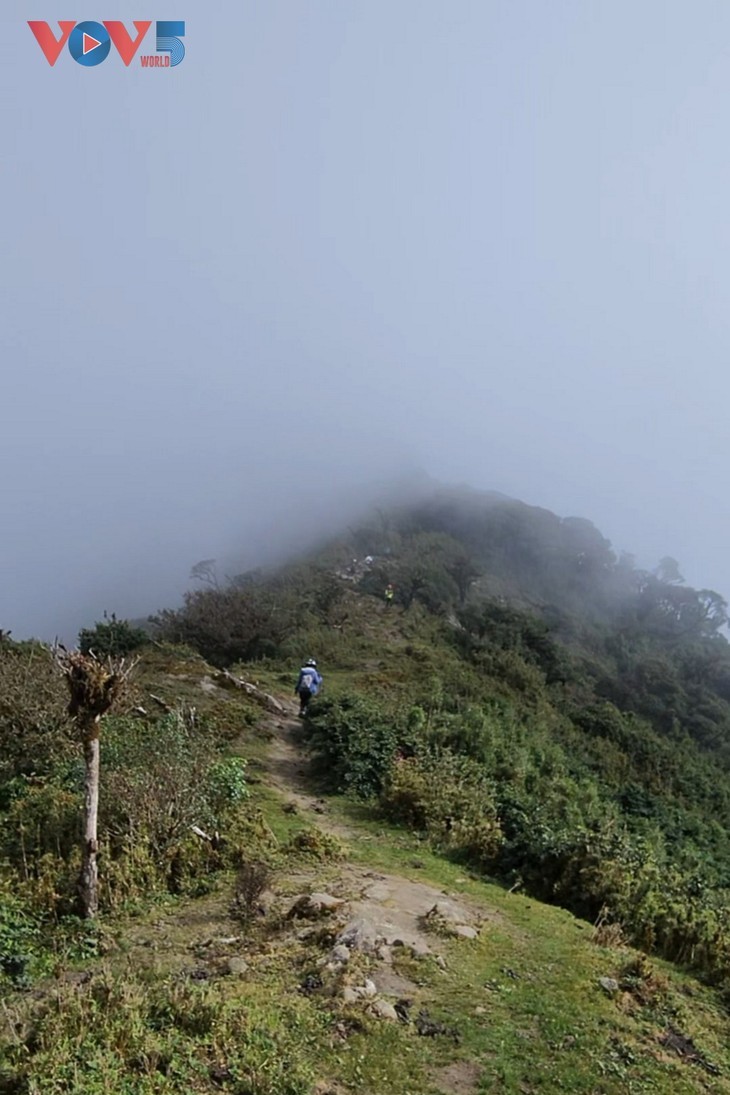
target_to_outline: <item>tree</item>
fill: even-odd
[[[190,574],[190,578],[203,584],[207,585],[216,590],[220,590],[220,582],[218,576],[216,563],[216,559],[208,559],[197,562],[191,569]]]
[[[679,563],[672,557],[666,556],[661,559],[654,572],[659,581],[668,584],[682,584],[684,579],[680,572]]]
[[[713,635],[728,624],[728,603],[720,594],[715,591],[707,589],[700,589],[697,595],[699,609],[704,630],[706,634]]]
[[[85,766],[82,865],[78,883],[79,911],[84,918],[93,918],[98,913],[98,836],[97,831],[100,769],[99,760],[99,731],[102,717],[109,712],[122,695],[135,662],[125,664],[124,659],[108,659],[104,662],[92,653],[70,652],[60,647],[55,652],[58,666],[65,678],[70,696],[68,712],[73,719],[83,748]]]

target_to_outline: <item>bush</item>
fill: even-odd
[[[101,791],[99,811],[101,902],[107,910],[156,891],[197,893],[209,887],[213,872],[237,854],[237,847],[207,842],[191,832],[194,824],[209,832],[232,828],[231,823],[248,794],[245,776],[246,762],[240,757],[221,758],[216,750],[215,727],[189,710],[180,709],[152,722],[128,716],[108,716],[101,737]],[[48,778],[18,777],[7,785],[8,804],[0,831],[0,860],[5,860],[34,909],[51,920],[67,914],[74,905],[80,853],[80,822],[83,799],[83,767],[79,758],[63,759]]]
[[[350,696],[337,699],[324,699],[319,702],[312,717],[309,744],[314,754],[316,767],[334,791],[352,791],[360,797],[367,798],[379,793],[394,758],[399,752],[410,751],[409,742],[412,736],[399,717],[390,714],[376,702],[359,696]]]
[[[342,844],[336,836],[327,833],[316,827],[310,827],[294,834],[285,848],[287,852],[309,856],[321,861],[330,860],[339,860],[344,858],[344,849]]]
[[[78,641],[79,650],[86,654],[93,651],[98,657],[124,657],[149,642],[149,637],[143,629],[133,627],[127,620],[118,620],[113,612],[110,617],[105,613],[103,622],[97,622],[93,628],[83,629],[79,632]]]
[[[242,865],[239,869],[237,875],[233,902],[230,910],[232,915],[246,925],[253,920],[259,909],[261,897],[269,883],[271,875],[270,866],[261,862],[250,862]]]
[[[223,758],[213,763],[207,772],[208,796],[211,808],[216,818],[230,808],[238,805],[249,797],[249,791],[246,781],[246,772],[247,762],[241,757],[234,756]]]
[[[4,981],[17,985],[25,985],[35,960],[35,954],[39,944],[41,932],[41,921],[37,913],[30,910],[24,902],[17,896],[16,887],[11,881],[0,877],[0,986]]]
[[[497,862],[503,840],[495,802],[495,788],[473,761],[445,752],[440,754],[396,760],[391,769],[380,799],[385,815],[426,833],[435,846],[463,857],[481,869],[490,869]]]
[[[6,640],[0,647],[0,809],[5,808],[13,794],[12,782],[19,777],[39,778],[48,774],[55,763],[72,754],[75,749],[68,733],[69,720],[67,715],[68,695],[60,675],[56,670],[50,650],[39,643],[15,643]]]
[[[195,825],[205,828],[219,828],[227,814],[247,798],[248,790],[245,779],[246,761],[239,757],[219,758],[215,753],[213,728],[191,710],[179,709],[152,723],[129,717],[109,717],[102,740],[102,769],[105,792],[100,806],[100,831],[106,832],[119,848],[142,839],[148,841],[155,854],[163,856]]]

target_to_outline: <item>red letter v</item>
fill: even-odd
[[[28,24],[50,65],[54,66],[72,31],[76,24],[75,21],[59,21],[59,26],[61,30],[61,38],[57,41],[47,22],[43,21],[29,21]]]
[[[121,21],[104,21],[104,25],[109,33],[110,37],[126,66],[129,66],[148,30],[151,25],[151,21],[134,21],[134,25],[138,33],[136,40],[132,40],[124,25]]]

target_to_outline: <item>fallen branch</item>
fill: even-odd
[[[212,835],[208,834],[196,825],[192,825],[191,830],[194,834],[211,845],[212,849],[217,849],[221,843],[221,839],[220,835],[217,831]]]
[[[215,679],[222,686],[241,690],[270,711],[277,714],[285,714],[287,709],[274,697],[264,692],[252,684],[240,678],[235,677],[225,669],[218,672]]]
[[[173,710],[171,706],[164,701],[163,699],[156,695],[150,693],[150,698],[155,702],[167,713],[169,713]]]

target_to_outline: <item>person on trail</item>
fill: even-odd
[[[392,604],[394,596],[394,589],[392,584],[388,583],[385,590],[384,595],[387,608]]]
[[[300,704],[299,717],[305,717],[308,705],[312,697],[316,695],[323,682],[323,677],[317,672],[317,662],[313,659],[309,659],[299,672],[298,680],[294,692],[299,695]]]

